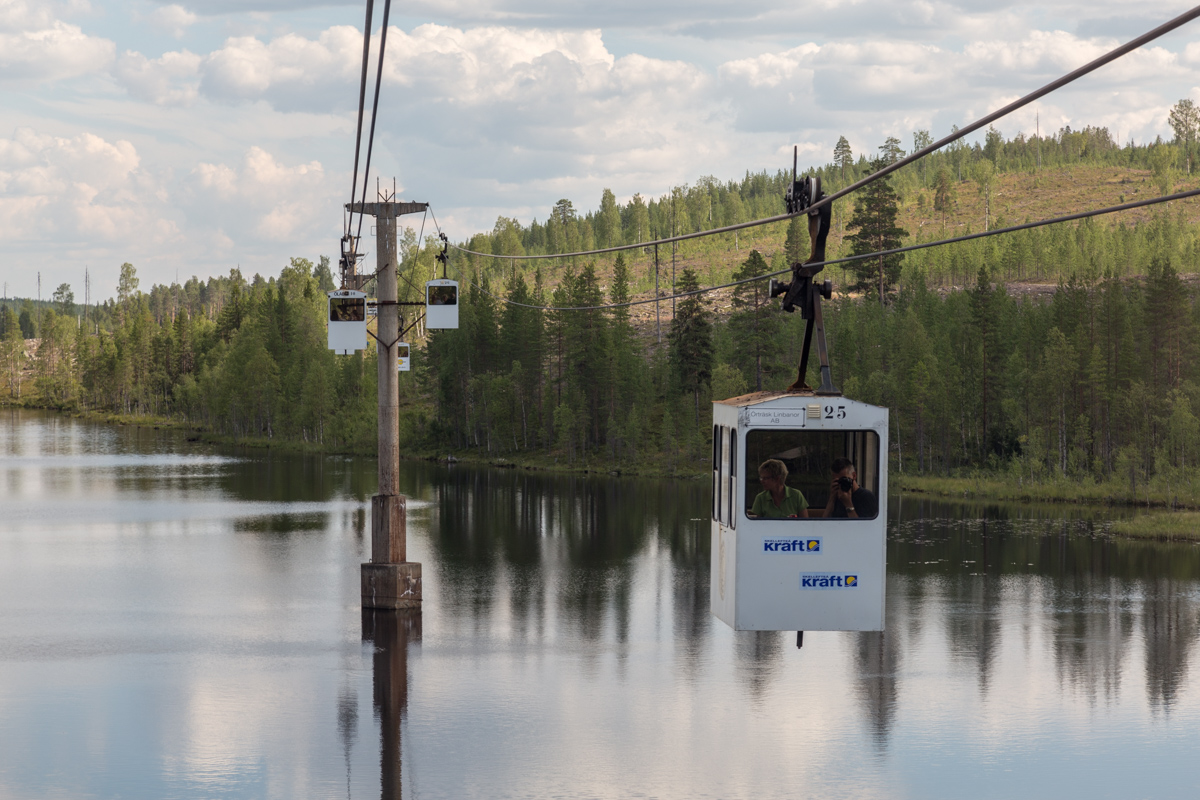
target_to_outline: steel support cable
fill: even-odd
[[[352,186],[351,204],[357,194],[357,179],[365,101],[369,56],[369,49],[373,10],[373,0],[367,0],[364,30],[364,39],[359,103]],[[349,234],[352,224],[352,211],[351,215],[347,219],[344,234]]]
[[[391,0],[385,0],[381,34],[381,40],[378,60],[370,129],[368,140],[367,156],[364,171],[364,182],[362,196],[362,203],[365,210],[365,200],[369,175],[369,171],[373,148],[373,140],[375,129],[385,53]],[[361,229],[364,213],[360,212],[359,225],[355,237],[361,237]]]
[[[805,266],[830,266],[968,241],[1114,213],[1192,197],[1200,196],[1200,188],[1182,192],[1093,210],[950,238],[812,263]],[[488,292],[475,283],[471,284],[492,298],[510,305],[546,311],[602,310],[648,304],[697,295],[768,279],[792,272],[789,268],[749,278],[663,297],[612,304],[588,306],[543,306],[521,303]],[[466,280],[465,274],[456,267],[456,271]]]
[[[980,118],[961,129],[887,166],[849,186],[823,198],[804,210],[688,234],[633,244],[569,253],[519,256],[498,255],[478,252],[452,245],[458,251],[477,256],[511,260],[553,259],[604,254],[705,237],[788,220],[815,210],[851,193],[947,145],[1121,57],[1149,42],[1168,33],[1200,16],[1200,5],[1167,22],[1005,106]]]

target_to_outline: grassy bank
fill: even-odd
[[[1149,485],[1140,484],[1131,492],[1128,482],[1105,482],[1060,478],[1036,482],[1017,480],[1005,474],[980,473],[966,477],[920,476],[893,472],[890,477],[892,489],[951,498],[988,499],[1023,502],[1041,502],[1200,509],[1200,493],[1188,484],[1170,486],[1156,480]]]
[[[1163,511],[1138,516],[1131,519],[1115,521],[1111,529],[1113,534],[1130,538],[1166,541],[1193,541],[1200,542],[1200,512],[1173,512]]]

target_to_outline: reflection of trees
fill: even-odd
[[[1133,630],[1134,616],[1120,580],[1069,576],[1054,584],[1056,588],[1052,597],[1052,646],[1060,681],[1085,695],[1091,704],[1095,704],[1098,693],[1107,701],[1115,701],[1119,695],[1123,661]]]
[[[561,615],[587,639],[600,639],[610,619],[618,644],[627,641],[629,635],[635,558],[645,551],[656,528],[659,543],[665,543],[678,570],[688,576],[702,570],[699,580],[707,581],[708,536],[706,483],[547,475],[513,470],[432,467],[428,465],[405,465],[409,471],[434,471],[436,516],[430,526],[430,538],[436,552],[443,601],[459,616],[475,619],[488,615],[495,599],[506,595],[517,631],[540,630],[546,614],[547,594],[553,592]],[[687,576],[675,585],[676,604],[697,641],[707,629],[707,587],[695,587]],[[704,514],[704,526],[689,519]]]
[[[855,634],[854,664],[855,668],[855,688],[871,726],[876,745],[881,748],[886,747],[889,732],[894,719],[898,702],[899,689],[897,677],[902,659],[898,633],[891,631],[879,632],[860,632]],[[889,607],[889,619],[898,619],[900,615],[892,613]]]
[[[760,702],[769,684],[779,671],[785,637],[796,635],[791,632],[765,631],[738,631],[734,635],[735,668],[740,679],[746,683],[753,702]]]
[[[238,456],[239,460],[223,464],[216,473],[218,485],[227,496],[242,501],[292,502],[297,501],[327,501],[338,497],[351,496],[363,501],[374,493],[376,485],[376,463],[367,459],[348,459],[310,454],[273,454],[250,448],[227,448],[226,454]]]
[[[977,674],[981,692],[986,693],[996,657],[1000,649],[1001,613],[1001,583],[998,578],[984,575],[963,577],[946,583],[946,599],[950,609],[946,616],[947,637],[955,659],[973,661]]]
[[[1151,705],[1169,708],[1175,701],[1186,673],[1188,656],[1200,630],[1200,616],[1196,602],[1188,590],[1169,577],[1146,582],[1143,604],[1143,622],[1146,653],[1146,674],[1148,699]]]

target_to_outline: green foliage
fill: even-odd
[[[883,178],[870,184],[862,190],[859,201],[849,227],[859,229],[848,238],[851,243],[851,252],[856,255],[870,253],[899,247],[907,232],[897,226],[898,200],[888,178]],[[888,290],[898,281],[903,255],[889,255],[851,263],[858,279],[854,288],[862,290],[877,290],[879,302],[883,304]],[[887,162],[882,158],[872,162],[872,172],[883,168]]]
[[[901,475],[990,475],[1027,484],[1083,487],[1096,496],[1161,500],[1199,496],[1200,310],[1196,292],[1179,274],[1200,271],[1200,237],[1179,203],[1136,222],[1063,225],[912,253],[882,267],[885,306],[876,301],[882,271],[876,261],[855,276],[866,297],[846,296],[837,269],[827,270],[840,292],[825,308],[835,381],[848,395],[892,408],[892,460]],[[707,459],[710,398],[784,388],[798,361],[803,322],[780,314],[761,280],[718,294],[661,304],[666,341],[656,341],[652,306],[546,312],[537,306],[590,306],[648,298],[655,274],[652,248],[576,264],[563,259],[516,266],[493,257],[640,241],[669,232],[701,230],[779,213],[790,169],[723,182],[707,176],[655,198],[636,195],[624,204],[606,189],[596,211],[582,211],[564,198],[544,222],[502,218],[469,245],[487,256],[451,262],[464,273],[459,330],[431,332],[414,350],[414,370],[401,376],[402,446],[410,454],[454,451],[606,469],[697,470]],[[334,356],[325,346],[325,292],[334,285],[328,261],[295,258],[274,278],[230,274],[140,291],[134,267],[124,265],[117,299],[86,308],[82,331],[66,308],[28,302],[0,309],[0,384],[16,397],[23,368],[34,403],[168,416],[230,436],[306,443],[326,449],[374,449],[377,374],[373,347],[353,356]],[[952,214],[963,180],[974,179],[985,200],[978,224],[990,225],[991,182],[1008,173],[1090,164],[1119,165],[1177,179],[1187,142],[1117,147],[1105,129],[1064,130],[1049,136],[1007,139],[990,130],[979,145],[961,143],[873,185],[880,196],[858,192],[852,232],[884,231],[866,250],[899,244],[906,235],[885,212],[916,200]],[[681,289],[764,274],[808,255],[804,225],[781,224],[680,244]],[[883,164],[854,158],[843,138],[832,162],[816,171],[833,191]],[[401,261],[411,274],[430,275],[437,245],[404,232]],[[1059,281],[1050,296],[1010,296],[1006,282]],[[933,135],[918,130],[912,145],[921,148]],[[43,337],[35,352],[24,337]]]
[[[680,300],[669,331],[670,360],[674,377],[680,390],[693,396],[697,427],[699,425],[699,400],[701,391],[709,386],[712,374],[714,355],[712,325],[709,315],[700,296],[692,295]],[[678,283],[678,291],[683,294],[700,288],[697,276],[690,268],[685,268]]]
[[[759,280],[742,284],[734,288],[733,309],[728,324],[733,346],[733,365],[739,375],[748,377],[754,390],[762,391],[781,370],[779,362],[780,347],[778,341],[783,319],[779,312],[778,304],[770,299],[767,282]],[[765,275],[770,269],[758,250],[753,250],[734,277],[736,281]],[[714,385],[714,396],[719,394]]]
[[[73,316],[75,312],[75,301],[74,294],[69,284],[61,283],[52,295],[52,300],[58,313],[63,316]]]

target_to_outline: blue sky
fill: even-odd
[[[540,0],[453,0],[399,4],[390,29],[373,174],[396,178],[403,198],[430,202],[452,238],[491,228],[499,215],[542,219],[561,196],[583,209],[595,207],[605,187],[625,200],[636,192],[654,196],[706,174],[726,179],[787,164],[794,144],[808,163],[826,162],[839,135],[846,135],[855,151],[872,151],[890,134],[908,144],[919,127],[939,136],[1185,10],[1187,4],[912,2],[818,0],[807,5],[768,0],[749,7],[713,0],[587,3]],[[84,268],[91,270],[95,296],[111,296],[122,261],[136,265],[144,285],[229,272],[275,274],[290,256],[334,255],[350,181],[364,5],[267,0],[176,3],[69,0],[0,0],[0,276],[10,295],[32,296],[40,270],[44,297],[65,281],[82,297]],[[1032,130],[1036,112],[1044,130],[1105,124],[1124,141],[1169,134],[1166,111],[1183,96],[1199,100],[1200,26],[1195,24],[998,124],[1007,135]]]

